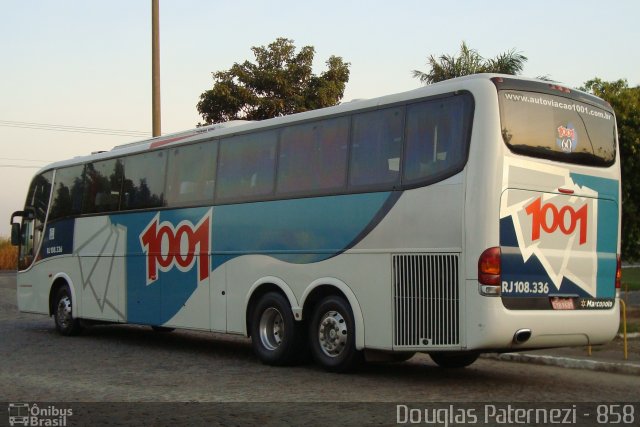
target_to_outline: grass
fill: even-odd
[[[622,273],[622,290],[633,290],[637,291],[640,290],[640,267],[635,267],[631,268],[623,268]],[[627,305],[627,332],[629,333],[640,332],[640,308]],[[621,325],[620,323],[619,333],[622,333],[623,327],[621,318]]]
[[[623,268],[622,273],[622,288],[623,290],[627,289],[636,291],[640,290],[640,267],[634,267],[632,268]]]
[[[10,239],[6,238],[0,238],[0,270],[15,270],[17,266],[17,255],[18,257],[17,247],[11,245]]]
[[[633,319],[627,318],[627,334],[637,333],[640,332],[640,325],[637,320],[638,319]],[[618,332],[619,334],[623,334],[623,330],[622,317],[620,323],[620,324]]]

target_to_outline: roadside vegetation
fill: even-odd
[[[634,307],[627,307],[627,332],[628,334],[640,332],[640,310]],[[622,315],[621,317],[621,322],[619,328],[619,333],[622,334],[623,330]]]
[[[627,268],[622,268],[622,290],[628,289],[629,291],[633,290],[637,291],[640,290],[640,267],[631,267]]]
[[[628,267],[622,269],[622,278],[621,291],[640,291],[640,267]],[[640,332],[640,308],[627,303],[626,307],[627,313],[627,333],[635,333]],[[622,317],[619,329],[619,333],[623,333],[623,328]]]
[[[17,248],[11,245],[10,239],[0,237],[0,270],[15,270],[17,266]]]

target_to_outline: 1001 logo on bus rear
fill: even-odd
[[[584,245],[587,240],[587,222],[588,208],[586,204],[576,210],[570,206],[564,206],[559,209],[552,203],[542,203],[542,199],[539,197],[525,208],[526,213],[532,217],[532,242],[541,238],[541,231],[551,234],[558,230],[565,235],[570,235],[574,233],[577,228],[579,237],[579,244]]]
[[[169,221],[159,221],[159,214],[157,214],[140,235],[140,242],[147,259],[146,266],[147,286],[158,280],[158,271],[167,272],[177,267],[182,272],[190,271],[196,263],[198,266],[198,281],[208,279],[210,272],[210,266],[209,255],[211,246],[210,241],[212,217],[212,213],[210,209],[196,225],[185,219],[175,226]]]

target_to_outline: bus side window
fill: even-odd
[[[85,188],[82,213],[93,213],[106,212],[118,210],[119,206],[120,191],[122,186],[123,170],[122,162],[118,159],[111,159],[87,164],[85,176]]]
[[[405,179],[411,181],[428,176],[435,167],[434,165],[437,159],[437,151],[438,132],[437,121],[435,120],[437,111],[431,103],[420,103],[408,107],[407,118],[407,146],[405,156],[405,164],[404,175]]]
[[[316,142],[313,136],[315,127],[309,124],[304,124],[295,126],[285,127],[282,131],[280,139],[279,165],[278,169],[277,186],[277,194],[289,194],[299,192],[310,191],[315,185],[314,181],[315,169],[313,160],[316,149]]]
[[[218,145],[218,141],[208,141],[201,143],[170,149],[168,153],[168,178],[166,196],[168,206],[175,206],[212,203],[214,195]]]
[[[332,119],[318,121],[284,128],[281,135],[277,184],[277,192],[279,196],[315,194],[335,192],[344,189],[347,164],[347,152],[349,129],[349,117],[340,117]]]
[[[49,216],[49,220],[80,214],[82,205],[84,181],[84,165],[78,165],[60,169],[56,171],[54,186],[53,199]]]
[[[400,107],[358,114],[353,117],[353,124],[349,184],[350,188],[356,187],[369,187],[374,186],[382,188],[391,188],[399,181],[399,161],[403,138],[404,108]]]
[[[164,183],[166,163],[166,159],[164,151],[153,151],[145,153],[138,154],[124,158],[124,172],[123,197],[121,207],[122,210],[161,207],[165,205],[164,200]]]
[[[256,200],[273,193],[275,166],[275,155],[277,140],[277,131],[272,130],[253,134],[235,136],[221,140],[219,169],[216,198],[221,201],[249,201]]]
[[[461,166],[465,160],[466,145],[465,136],[465,97],[453,97],[444,99],[423,102],[409,105],[407,109],[406,132],[407,138],[404,156],[404,163],[403,180],[405,184],[417,183],[421,181],[443,177]]]

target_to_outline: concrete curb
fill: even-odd
[[[627,333],[627,338],[629,339],[633,339],[640,338],[640,332],[634,332],[632,333]],[[624,338],[624,334],[620,333],[618,333],[617,336],[618,338],[622,339]]]
[[[494,353],[484,354],[483,357],[496,360],[513,362],[528,363],[551,366],[555,366],[573,369],[585,369],[589,370],[640,376],[640,364],[625,362],[607,362],[546,355],[534,355],[522,353],[504,353],[500,354]]]

